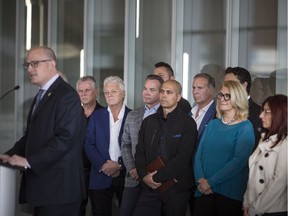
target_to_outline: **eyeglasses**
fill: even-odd
[[[231,98],[231,94],[227,93],[223,94],[224,93],[220,92],[217,94],[217,99],[220,100],[221,100],[223,97],[225,101],[229,101]]]
[[[29,67],[30,64],[32,66],[30,67],[37,68],[39,64],[39,63],[44,62],[53,61],[51,60],[41,60],[37,61],[32,61],[29,63],[30,62],[25,62],[23,65],[24,70],[27,71]]]
[[[264,109],[263,111],[262,109],[262,114],[263,112],[265,116],[269,115],[271,112],[272,111],[268,109]]]

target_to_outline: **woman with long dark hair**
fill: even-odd
[[[258,146],[249,159],[249,179],[246,192],[244,196],[244,201],[243,206],[244,212],[244,216],[252,216],[257,215],[270,216],[287,216],[287,96],[283,95],[275,95],[269,97],[263,102],[262,111],[260,115],[265,132],[263,134]]]

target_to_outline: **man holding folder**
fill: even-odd
[[[154,215],[172,215],[185,216],[188,203],[194,183],[192,164],[192,156],[196,146],[197,136],[197,129],[195,121],[186,113],[183,112],[177,105],[181,97],[182,86],[176,80],[168,80],[163,83],[160,92],[160,102],[161,106],[156,113],[144,119],[139,134],[139,141],[136,150],[135,159],[137,171],[139,176],[142,181],[143,189],[137,205],[135,215],[139,216]]]

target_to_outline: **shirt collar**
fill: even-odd
[[[123,119],[125,111],[125,104],[123,103],[122,107],[118,115],[118,120],[119,120]],[[109,114],[112,115],[112,112],[109,106],[108,105],[107,111],[108,109]]]
[[[208,104],[199,111],[200,112],[207,112],[207,111],[213,102],[213,100],[212,100],[208,103],[210,104]],[[196,104],[197,105],[192,108],[192,112],[193,116],[197,111],[199,106],[200,105]]]
[[[55,74],[48,82],[44,84],[41,88],[42,89],[45,91],[47,91],[50,87],[55,81],[59,76],[59,74]]]
[[[145,110],[149,111],[147,110],[151,111],[149,110],[153,111],[151,110],[157,111],[160,105],[160,103],[156,104],[156,105],[149,109],[147,105],[144,106],[144,110],[147,111]]]

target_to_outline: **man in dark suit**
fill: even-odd
[[[93,111],[103,108],[103,107],[96,99],[98,92],[96,81],[93,76],[91,76],[87,75],[87,76],[82,77],[78,80],[76,84],[76,88],[80,98],[84,114],[85,114],[87,121],[87,125],[88,123],[91,115]],[[86,207],[88,203],[89,193],[89,183],[91,167],[91,164],[86,155],[84,147],[84,142],[83,145],[83,150],[82,155],[83,159],[84,171],[86,190],[87,196],[82,202],[80,208],[79,216],[85,216],[86,214]]]
[[[86,122],[82,110],[80,101],[77,92],[59,76],[56,65],[57,64],[54,51],[47,47],[35,47],[28,51],[24,68],[28,73],[31,83],[40,87],[40,90],[34,100],[29,113],[27,127],[25,134],[6,154],[0,156],[3,161],[15,165],[26,168],[22,175],[20,193],[20,202],[26,202],[33,207],[33,215],[36,216],[77,216],[81,201],[85,196],[85,190],[81,152],[81,144],[85,140]]]
[[[202,135],[206,126],[209,122],[211,120],[215,118],[216,112],[216,107],[215,102],[213,99],[213,97],[215,89],[215,81],[213,77],[206,73],[200,73],[196,75],[195,75],[193,80],[192,89],[193,98],[194,98],[196,104],[192,109],[192,116],[194,119],[197,125],[198,133],[198,144],[201,137]]]
[[[196,123],[198,132],[197,145],[197,147],[199,143],[203,133],[206,127],[210,120],[214,119],[216,115],[216,104],[214,100],[213,101],[213,97],[215,90],[215,79],[210,75],[206,73],[199,73],[194,76],[192,87],[192,93],[196,104],[192,109],[192,116]],[[190,212],[193,212],[194,206],[194,193],[192,193],[192,195],[190,199]],[[194,164],[194,153],[193,156],[192,164]],[[195,186],[194,191],[196,188]]]
[[[174,72],[172,68],[168,63],[164,62],[159,62],[154,65],[155,67],[153,73],[159,76],[165,81],[169,80],[173,80],[175,79]],[[181,97],[180,101],[178,102],[178,106],[186,113],[190,115],[191,115],[191,110],[192,108],[190,104],[185,98]]]
[[[262,122],[260,118],[259,118],[261,111],[261,107],[253,101],[250,95],[251,81],[251,76],[249,71],[244,68],[240,67],[227,67],[225,71],[225,75],[224,79],[225,81],[229,80],[233,80],[238,81],[244,86],[248,94],[249,112],[248,120],[250,120],[253,125],[254,132],[255,138],[255,143],[254,148],[256,148],[260,139],[261,135]]]
[[[89,188],[89,194],[92,208],[93,216],[111,216],[112,212],[112,199],[115,192],[118,199],[119,206],[120,206],[124,187],[125,175],[125,171],[121,154],[121,140],[125,121],[130,109],[126,107],[124,103],[125,93],[125,86],[123,80],[116,76],[111,76],[104,79],[103,90],[108,107],[93,112],[89,120],[85,145],[85,149],[87,156],[91,163],[91,168]]]

